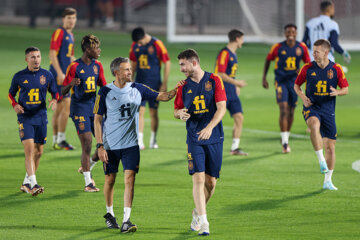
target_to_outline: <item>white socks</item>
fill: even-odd
[[[53,135],[53,145],[57,143],[57,135]]]
[[[324,182],[331,181],[332,181],[332,175],[334,170],[328,170],[327,174],[326,172],[325,175]]]
[[[93,161],[91,157],[90,158],[90,171],[92,171],[93,167],[96,165],[97,161]]]
[[[123,222],[129,221],[128,220],[130,217],[131,212],[131,208],[125,207],[124,206],[124,211]]]
[[[35,184],[36,186],[37,182],[36,177],[35,175],[30,175],[32,176],[28,176],[28,178],[30,182],[31,188],[33,188]]]
[[[233,138],[232,141],[231,151],[233,151],[239,148],[240,140],[240,138]]]
[[[108,207],[110,206],[106,206],[107,213],[109,213],[114,217],[115,217],[113,209],[113,206]]]
[[[323,154],[323,149],[319,149],[321,150],[315,151],[315,152],[318,158],[320,164],[322,162],[320,161],[325,161],[325,158]]]
[[[156,132],[151,131],[153,132],[151,132],[150,141],[150,146],[156,143]]]
[[[288,144],[290,133],[291,132],[289,132],[285,131],[287,132],[282,132],[280,133],[282,142],[282,145],[287,144]]]
[[[140,132],[138,134],[138,145],[140,146],[144,146],[143,139],[143,134],[144,133]]]
[[[61,142],[66,140],[65,133],[63,132],[58,132],[57,137],[57,142],[58,144],[61,143]]]
[[[85,186],[88,186],[91,182],[91,175],[90,171],[88,172],[83,172],[85,182]]]
[[[207,219],[207,215],[205,213],[204,215],[200,215],[199,217],[200,221],[200,225],[206,224],[209,225],[209,223]]]
[[[23,183],[24,184],[30,184],[30,179],[28,178],[28,174],[26,173]]]

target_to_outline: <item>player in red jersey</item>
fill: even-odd
[[[100,190],[95,187],[95,183],[91,177],[91,170],[95,164],[99,159],[96,150],[92,158],[90,158],[92,142],[92,132],[94,135],[94,116],[93,111],[96,95],[97,86],[101,87],[106,85],[106,81],[104,75],[104,71],[101,63],[96,60],[100,55],[100,41],[95,35],[85,35],[82,40],[81,46],[83,53],[82,57],[73,62],[68,68],[62,89],[62,94],[66,94],[71,90],[72,92],[71,97],[70,116],[74,123],[82,146],[81,167],[78,172],[83,173],[85,182],[85,187],[84,191],[89,192],[97,192]]]
[[[28,47],[25,52],[27,68],[15,74],[12,80],[8,97],[17,115],[19,127],[19,135],[24,148],[26,173],[24,181],[20,189],[24,192],[31,193],[34,197],[44,191],[44,187],[38,185],[35,173],[38,168],[43,151],[44,145],[47,139],[47,125],[46,94],[48,90],[51,93],[53,98],[50,102],[49,106],[54,110],[59,96],[56,86],[56,82],[52,74],[48,71],[40,67],[41,61],[41,54],[39,49],[35,47]],[[18,91],[19,97],[17,102],[15,98]]]
[[[294,90],[294,83],[298,73],[301,59],[305,63],[311,62],[306,44],[296,41],[297,29],[296,25],[292,24],[287,24],[284,28],[285,41],[276,44],[274,44],[266,58],[263,75],[262,84],[265,89],[269,89],[269,85],[266,79],[266,75],[268,71],[271,61],[275,61],[275,86],[277,102],[279,106],[280,114],[279,121],[282,146],[282,153],[289,153],[291,150],[289,146],[289,140],[290,132],[294,118],[294,112],[297,101],[297,95]]]
[[[63,11],[62,18],[63,26],[55,30],[52,35],[49,55],[51,64],[50,66],[50,70],[57,81],[58,90],[61,95],[61,87],[65,78],[66,71],[71,62],[75,60],[74,53],[74,37],[72,31],[76,24],[77,16],[77,11],[72,8],[67,8]],[[62,96],[52,117],[53,139],[53,149],[58,150],[63,149],[68,150],[72,150],[75,148],[66,141],[65,132],[70,110],[70,94]]]
[[[295,82],[294,88],[296,92],[302,100],[304,105],[303,112],[304,118],[311,131],[310,135],[313,147],[320,163],[320,171],[325,174],[323,189],[337,190],[332,181],[332,175],[335,165],[335,146],[337,133],[335,119],[335,112],[336,96],[342,96],[347,94],[349,85],[341,66],[329,60],[328,55],[331,49],[331,45],[329,41],[324,39],[320,39],[315,42],[313,48],[313,53],[314,61],[303,66]],[[306,88],[305,95],[300,87],[304,83],[306,83]],[[325,158],[323,152],[323,148],[325,148]],[[338,85],[341,89],[336,89]]]
[[[171,65],[169,56],[167,50],[162,41],[145,33],[144,28],[139,27],[132,30],[132,38],[133,42],[130,49],[130,57],[131,63],[135,78],[135,82],[144,84],[157,91],[166,92],[169,73]],[[146,102],[148,102],[151,121],[151,132],[149,148],[159,148],[156,139],[156,135],[159,123],[158,114],[158,108],[159,102],[154,100],[153,101],[147,101],[143,100],[139,112],[139,134],[138,138],[139,142],[139,146],[141,150],[146,148],[143,141],[144,118]],[[161,66],[164,62],[164,68],[163,81],[161,81]]]

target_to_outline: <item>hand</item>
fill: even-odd
[[[332,86],[330,86],[330,92],[331,90],[330,95],[331,96],[337,96],[338,94],[338,90],[336,89]]]
[[[206,127],[196,134],[199,134],[198,141],[205,140],[209,139],[211,137],[212,133],[212,128],[208,126]]]
[[[177,88],[184,85],[185,84],[185,80],[179,80],[181,81],[177,82],[176,87]]]
[[[269,87],[268,81],[265,79],[263,79],[262,84],[263,88],[268,89]]]
[[[49,108],[51,108],[54,112],[55,110],[57,105],[57,101],[58,100],[54,99],[49,100],[51,99],[47,100],[49,101]]]
[[[159,90],[159,92],[167,92],[167,83],[163,82],[160,87]]]
[[[188,109],[184,108],[179,110],[178,109],[179,116],[181,120],[186,121],[190,118],[191,115],[188,113],[187,114]]]
[[[72,86],[76,86],[80,85],[81,81],[80,78],[73,78],[72,82],[71,83]]]
[[[24,108],[19,104],[18,104],[14,106],[14,109],[17,114],[23,114],[24,112]]]
[[[349,53],[345,50],[342,55],[346,64],[350,64],[351,61],[351,57]]]
[[[65,78],[65,76],[62,72],[61,74],[57,74],[57,79],[56,77],[57,82],[57,85],[63,85],[64,80]]]
[[[237,80],[236,82],[236,86],[240,88],[247,86],[247,82],[244,80]]]
[[[107,151],[103,148],[105,147],[102,147],[98,148],[98,155],[101,161],[107,164],[108,164],[108,156]]]
[[[311,107],[309,106],[313,105],[311,101],[308,97],[304,96],[306,97],[303,99],[302,98],[304,106],[307,107]]]

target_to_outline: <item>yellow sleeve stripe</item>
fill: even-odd
[[[274,44],[271,48],[270,53],[272,54],[275,49],[279,44],[280,43],[278,43]]]
[[[168,53],[166,48],[161,40],[157,40],[156,42],[157,44],[160,48],[162,52],[162,54],[167,54]]]
[[[300,70],[298,75],[300,75],[305,67],[309,65],[311,63],[307,63],[305,64],[304,64],[302,68]]]
[[[62,30],[63,29],[57,29],[55,32],[53,39],[54,42],[58,40],[57,39],[59,36]]]
[[[343,69],[340,64],[335,64],[335,66],[339,68],[341,70],[342,78],[345,79],[346,77],[345,78],[345,74],[343,70]]]
[[[68,67],[66,71],[66,75],[67,75],[70,69],[76,62],[72,62]]]
[[[224,90],[224,86],[222,78],[220,76],[216,75],[216,78],[217,76],[219,80],[222,88],[222,90]]]
[[[228,52],[227,51],[222,51],[220,58],[220,65],[224,65],[225,63],[226,58],[227,60]]]
[[[100,95],[97,95],[95,102],[94,109],[93,113],[96,114],[98,113],[99,106],[99,102],[101,97]]]

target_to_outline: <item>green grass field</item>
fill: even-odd
[[[292,153],[287,155],[281,154],[280,137],[278,126],[278,111],[273,87],[265,91],[261,86],[261,81],[264,59],[271,46],[256,44],[245,44],[238,53],[239,59],[238,78],[248,80],[248,86],[242,90],[241,95],[245,119],[241,147],[249,153],[248,157],[230,156],[232,120],[227,113],[223,121],[225,132],[223,167],[216,191],[207,208],[211,234],[210,239],[359,239],[360,209],[360,174],[350,168],[353,162],[360,159],[359,145],[360,141],[360,96],[360,52],[351,52],[353,60],[347,75],[350,84],[348,96],[337,98],[337,116],[338,140],[336,148],[337,160],[333,181],[339,191],[322,191],[323,177],[320,173],[317,159],[311,145],[301,113],[301,103],[297,109],[290,142]],[[131,220],[138,225],[138,231],[130,235],[120,235],[119,231],[107,229],[103,217],[106,212],[103,193],[85,193],[83,176],[76,172],[80,164],[80,145],[73,123],[69,120],[67,131],[67,140],[78,148],[74,151],[55,151],[51,149],[52,132],[50,123],[48,127],[48,139],[37,175],[38,182],[45,187],[45,193],[36,197],[22,193],[19,189],[25,175],[23,147],[18,136],[16,114],[6,98],[13,74],[25,67],[24,49],[32,44],[42,49],[42,66],[47,69],[49,65],[48,51],[52,29],[34,29],[0,26],[0,89],[1,93],[0,104],[1,117],[0,124],[0,239],[115,239],[119,238],[144,239],[188,239],[197,237],[196,233],[190,231],[191,211],[193,207],[191,178],[187,172],[186,146],[185,141],[186,132],[184,123],[173,118],[173,103],[162,103],[160,109],[160,127],[158,135],[159,150],[142,150],[140,171],[137,177]],[[215,57],[223,44],[170,44],[166,43],[172,62],[169,87],[173,87],[178,80],[185,79],[179,69],[176,58],[178,53],[188,47],[194,48],[199,52],[203,69],[213,71]],[[100,60],[103,64],[108,83],[113,80],[109,68],[110,61],[117,56],[127,56],[130,45],[130,36],[126,34],[94,31],[102,42]],[[117,217],[121,222],[123,205],[123,176],[120,171],[116,184],[114,210]],[[100,163],[94,168],[93,176],[98,186],[103,190],[104,176],[102,167]],[[75,30],[76,57],[80,57],[80,39],[89,31]],[[145,144],[149,143],[149,115],[146,119]],[[274,77],[271,69],[267,81],[272,82]],[[343,64],[341,57],[337,56],[339,63]],[[48,114],[51,121],[51,109]]]

